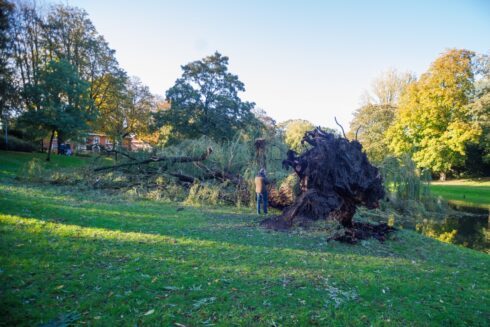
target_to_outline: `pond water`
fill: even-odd
[[[490,209],[465,205],[460,202],[454,203],[449,202],[453,211],[445,217],[436,219],[424,219],[409,227],[414,228],[418,231],[424,234],[438,239],[447,242],[460,245],[477,250],[490,253],[490,231],[489,227],[490,213]]]

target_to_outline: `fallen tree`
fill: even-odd
[[[233,204],[238,202],[247,203],[251,200],[247,181],[239,174],[226,171],[214,162],[208,160],[213,152],[212,146],[208,146],[204,152],[200,155],[175,156],[169,155],[154,156],[149,158],[140,158],[117,151],[103,149],[105,154],[110,155],[116,153],[127,158],[123,163],[93,168],[87,180],[94,188],[110,191],[124,191],[131,190],[143,195],[155,191],[166,197],[173,199],[185,200],[191,193],[200,198],[199,191],[203,194],[209,193],[209,188],[219,190],[217,197],[222,203]]]
[[[207,159],[212,152],[212,148],[210,146],[201,156],[193,157],[188,156],[174,157],[163,156],[159,157],[153,157],[148,159],[142,160],[135,160],[131,158],[133,161],[116,165],[106,166],[95,168],[93,172],[97,172],[107,170],[113,170],[131,166],[142,165],[157,162],[161,162],[165,161],[171,164],[178,163],[182,163],[203,161]]]
[[[284,209],[282,215],[264,220],[262,224],[267,227],[277,229],[286,229],[296,225],[306,225],[310,221],[335,219],[348,231],[341,240],[355,242],[357,238],[356,234],[363,237],[366,233],[355,233],[355,226],[364,230],[371,229],[358,224],[354,225],[352,220],[358,206],[364,206],[370,209],[379,207],[378,201],[384,197],[384,190],[382,178],[377,168],[370,164],[366,155],[362,150],[361,144],[356,140],[349,141],[346,137],[340,137],[324,131],[320,127],[305,133],[301,143],[307,143],[312,147],[300,155],[292,150],[288,150],[287,157],[282,164],[287,170],[290,166],[299,178],[301,193],[292,204]],[[378,234],[377,230],[370,234]],[[385,230],[385,226],[379,228]]]

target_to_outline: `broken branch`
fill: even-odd
[[[140,161],[136,161],[110,166],[105,166],[94,169],[94,172],[97,172],[107,170],[112,170],[131,166],[147,164],[155,162],[170,162],[171,164],[176,163],[197,162],[206,160],[212,152],[212,148],[210,146],[201,156],[195,157],[186,156],[178,157],[168,157],[164,156],[160,157],[155,157],[148,159]]]

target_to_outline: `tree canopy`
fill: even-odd
[[[171,104],[170,110],[161,111],[156,115],[158,127],[165,126],[170,126],[175,137],[194,138],[204,135],[219,141],[226,139],[231,139],[236,132],[256,120],[251,111],[255,104],[251,102],[242,101],[239,96],[239,92],[245,91],[244,85],[237,76],[228,71],[228,58],[217,52],[212,55],[182,66],[183,74],[166,93],[166,98]]]
[[[289,148],[299,153],[307,147],[304,145],[301,142],[306,132],[314,129],[316,127],[312,123],[306,120],[300,119],[289,120],[281,123],[279,127],[283,129],[284,137],[284,141]]]
[[[409,152],[419,167],[429,168],[436,172],[440,173],[442,178],[456,165],[464,164],[465,157],[465,144],[477,141],[481,133],[481,126],[471,119],[471,113],[468,107],[470,96],[474,90],[474,75],[472,63],[474,53],[470,51],[453,49],[446,52],[434,61],[428,71],[421,76],[419,80],[409,85],[401,99],[395,122],[390,128],[387,133],[390,149],[397,155]]]
[[[389,104],[375,105],[377,104],[367,104],[358,109],[354,114],[354,119],[351,121],[349,134],[352,139],[357,134],[358,141],[363,145],[363,149],[372,163],[378,164],[382,162],[389,152],[387,150],[389,141],[384,135],[394,120],[395,114],[397,107]]]
[[[51,132],[51,144],[53,136],[56,132],[61,133],[66,136],[76,136],[89,128],[87,122],[95,118],[96,111],[94,109],[89,93],[89,84],[80,78],[74,66],[64,60],[50,62],[40,70],[39,75],[38,83],[34,85],[28,85],[26,89],[26,94],[31,104],[21,118],[24,123],[32,127],[37,127],[40,131]],[[49,161],[51,145],[50,143],[47,160]]]

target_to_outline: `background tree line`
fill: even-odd
[[[490,135],[489,131],[490,113],[490,73],[489,56],[462,49],[450,49],[439,56],[431,65],[428,70],[418,78],[409,73],[400,73],[395,70],[388,71],[374,81],[371,92],[367,93],[363,105],[355,113],[350,128],[351,135],[359,128],[359,139],[371,160],[381,165],[386,158],[392,156],[398,157],[409,156],[420,169],[427,169],[445,180],[447,174],[474,176],[490,175]]]
[[[301,151],[304,147],[299,141],[305,131],[312,128],[312,124],[303,120],[293,120],[278,124],[253,102],[243,101],[239,95],[246,89],[238,76],[228,71],[229,58],[217,52],[207,57],[182,66],[182,74],[165,94],[165,98],[154,95],[138,78],[129,76],[118,64],[114,51],[97,31],[83,9],[59,4],[42,8],[34,1],[0,1],[0,111],[4,131],[10,126],[14,134],[30,141],[57,136],[59,144],[68,139],[76,140],[91,132],[99,132],[107,135],[117,147],[127,135],[135,135],[153,145],[162,147],[205,136],[219,142],[232,139],[239,132],[250,140],[260,137],[277,138],[296,151]],[[366,94],[363,105],[356,111],[350,127],[350,138],[358,131],[358,137],[371,160],[380,166],[387,156],[409,156],[420,169],[427,169],[443,178],[448,174],[489,175],[490,171],[489,103],[490,75],[489,56],[459,49],[450,49],[436,59],[427,71],[418,78],[414,74],[389,71],[374,81],[371,91]]]
[[[1,37],[1,64],[2,83],[0,108],[4,127],[10,125],[25,138],[32,140],[41,139],[49,135],[52,140],[56,133],[59,146],[64,140],[81,138],[89,131],[105,133],[116,143],[131,133],[145,132],[149,124],[149,113],[155,105],[155,98],[137,78],[129,78],[124,70],[120,68],[115,57],[115,51],[109,47],[103,36],[98,33],[84,10],[60,4],[42,8],[34,1],[0,1]]]
[[[0,18],[1,32],[0,39],[1,55],[0,59],[1,89],[0,107],[4,131],[10,125],[12,133],[30,141],[57,137],[60,144],[69,139],[73,140],[80,139],[90,131],[106,134],[117,147],[127,135],[135,135],[154,146],[172,145],[189,138],[209,137],[217,141],[231,140],[237,132],[246,133],[251,139],[267,133],[271,135],[276,132],[276,123],[252,102],[242,101],[238,94],[246,89],[237,76],[228,71],[228,58],[217,52],[207,57],[182,66],[182,75],[166,93],[164,98],[154,95],[137,77],[130,77],[119,65],[115,57],[115,52],[97,31],[84,10],[66,5],[58,4],[42,8],[34,1],[0,1]]]

